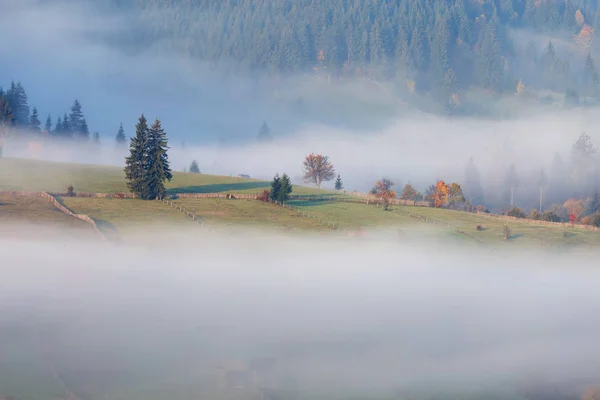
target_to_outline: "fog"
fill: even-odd
[[[450,119],[432,116],[402,119],[387,128],[357,133],[323,125],[310,125],[284,138],[278,138],[269,144],[247,143],[188,145],[184,148],[174,138],[176,134],[167,123],[163,125],[170,139],[169,156],[173,170],[182,171],[189,166],[192,160],[197,160],[202,173],[224,175],[247,174],[254,178],[270,180],[276,172],[290,175],[294,184],[302,184],[302,161],[307,154],[313,152],[327,154],[344,181],[346,190],[368,191],[381,176],[391,178],[399,191],[410,181],[421,192],[440,178],[448,182],[456,181],[464,185],[466,164],[472,156],[482,177],[482,183],[491,203],[503,188],[506,171],[511,163],[515,164],[522,183],[516,198],[522,202],[528,190],[532,192],[534,206],[537,192],[536,180],[542,167],[549,175],[552,161],[557,152],[561,155],[567,168],[570,162],[571,148],[581,132],[587,131],[597,147],[600,140],[593,127],[599,123],[599,117],[592,110],[584,111],[565,111],[506,121],[496,121],[480,119]],[[56,161],[77,162],[123,166],[127,148],[115,149],[114,143],[110,140],[99,147],[74,144],[45,142],[41,147],[17,141],[5,145],[5,155],[11,157],[29,157]],[[127,127],[128,132],[134,132],[134,123]],[[333,189],[333,181],[324,185]]]
[[[542,167],[548,171],[555,153],[560,153],[568,164],[570,148],[582,131],[588,132],[596,144],[600,141],[594,129],[599,123],[596,109],[570,110],[561,108],[520,106],[521,113],[505,121],[481,118],[447,118],[434,116],[398,105],[396,110],[385,112],[395,102],[390,95],[356,86],[343,95],[346,101],[356,101],[354,106],[329,104],[324,84],[300,77],[290,78],[282,85],[243,75],[218,76],[204,64],[164,53],[156,43],[145,46],[113,46],[108,38],[132,39],[133,21],[127,14],[111,13],[84,2],[5,0],[0,18],[0,34],[12,39],[0,42],[0,79],[5,86],[13,79],[22,81],[29,95],[29,106],[38,106],[42,123],[49,112],[55,118],[67,111],[75,97],[82,102],[90,130],[101,132],[103,150],[85,150],[71,145],[45,143],[43,149],[9,142],[4,150],[7,156],[40,158],[61,161],[122,165],[126,150],[114,151],[114,137],[122,121],[128,137],[134,134],[137,117],[143,112],[148,119],[160,118],[170,139],[172,167],[180,171],[196,158],[203,173],[230,175],[245,174],[268,180],[277,172],[290,174],[294,183],[302,183],[301,162],[306,153],[318,152],[328,155],[343,179],[347,190],[368,191],[377,179],[388,177],[396,183],[396,189],[409,182],[422,191],[438,179],[463,182],[465,165],[472,156],[483,178],[486,194],[498,197],[507,167],[513,162],[524,182],[516,196],[526,208],[535,203],[535,178]],[[264,119],[268,121],[274,140],[272,144],[260,146],[255,142],[258,128]],[[286,101],[296,101],[298,93],[307,96],[308,115],[301,117],[289,110]],[[524,31],[511,33],[523,44],[532,39],[541,46],[546,40]],[[367,98],[373,111],[363,110]]]
[[[214,390],[216,369],[221,363],[244,362],[257,357],[275,357],[280,398],[376,398],[402,392],[422,399],[436,393],[444,398],[458,393],[462,396],[505,393],[503,398],[519,398],[518,386],[528,382],[537,391],[551,388],[563,394],[580,393],[586,385],[597,382],[600,371],[600,352],[597,343],[599,301],[598,270],[586,267],[597,254],[584,253],[561,256],[531,252],[491,253],[448,245],[439,239],[402,239],[389,233],[357,242],[346,238],[256,235],[249,232],[233,236],[215,233],[190,235],[162,229],[160,238],[151,232],[137,236],[142,246],[121,246],[68,239],[68,249],[56,243],[0,238],[0,332],[3,349],[11,349],[0,362],[5,377],[15,370],[36,376],[40,369],[35,337],[50,348],[54,363],[72,392],[84,399],[125,398],[161,398],[166,390],[175,398],[190,398],[192,391],[205,393],[206,398],[220,398]],[[0,392],[23,390],[16,381],[0,381]]]

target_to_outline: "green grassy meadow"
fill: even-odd
[[[458,239],[462,243],[470,242],[483,245],[561,249],[583,248],[600,245],[600,233],[566,227],[539,225],[526,221],[503,221],[480,215],[436,208],[399,206],[392,211],[385,211],[375,206],[358,203],[348,195],[295,185],[293,194],[307,197],[289,201],[292,210],[253,200],[202,199],[178,198],[175,203],[196,214],[212,227],[229,229],[238,227],[271,229],[283,232],[333,232],[331,224],[343,231],[378,228],[402,230],[403,235],[417,236],[426,231],[444,238]],[[127,193],[122,167],[75,164],[19,159],[0,159],[0,190],[23,190],[64,192],[72,184],[77,192]],[[132,199],[112,199],[68,197],[58,199],[74,212],[89,215],[107,236],[116,238],[129,235],[149,227],[168,227],[190,228],[196,225],[187,215],[161,202]],[[269,188],[269,182],[251,179],[176,172],[172,181],[167,184],[169,193],[239,193],[254,194]],[[0,208],[0,218],[21,218],[18,208],[27,209],[33,207],[31,199],[22,198],[16,205],[5,201]],[[36,219],[48,222],[70,219],[36,198],[39,213],[29,213]],[[408,216],[410,212],[450,224],[450,229],[443,224],[433,225]],[[503,228],[506,223],[512,231],[510,241],[503,240]],[[331,200],[311,200],[310,196],[331,196]],[[485,229],[476,231],[476,225],[482,225]]]
[[[123,168],[114,166],[79,164],[23,159],[0,158],[0,190],[11,190],[42,191],[64,193],[69,185],[73,185],[75,191],[98,193],[128,193]],[[178,172],[174,172],[172,181],[165,184],[169,193],[217,193],[224,192],[252,194],[260,193],[271,186],[269,182],[253,179]],[[331,194],[331,192],[314,188],[299,186],[294,186],[294,194],[311,195]]]

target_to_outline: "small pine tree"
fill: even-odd
[[[194,173],[200,174],[200,170],[198,164],[196,160],[193,160],[190,165],[189,170],[189,172]]]
[[[258,142],[262,142],[262,143],[266,142],[270,142],[272,141],[272,137],[270,134],[270,130],[268,126],[264,120],[259,130],[258,136],[257,138]]]
[[[31,114],[30,119],[29,129],[33,132],[38,133],[41,131],[41,122],[39,119],[38,111],[36,107],[34,107]]]
[[[93,139],[95,144],[98,145],[100,144],[100,136],[99,132],[95,132],[93,135]]]
[[[279,193],[281,189],[281,178],[277,172],[276,174],[271,182],[271,187],[269,195],[272,202],[273,201],[277,201],[278,199]]]
[[[168,146],[166,133],[162,127],[160,120],[156,119],[154,123],[149,130],[146,146],[144,184],[146,190],[143,196],[146,199],[162,199],[166,194],[166,190],[164,184],[165,180],[171,181],[172,175],[167,153]]]
[[[60,115],[58,118],[53,132],[54,132],[55,135],[58,136],[62,135],[63,129],[62,117],[61,119]]]
[[[289,177],[285,172],[281,177],[280,184],[280,188],[277,196],[277,200],[282,203],[288,200],[289,200],[289,195],[292,193],[293,189],[290,178]]]
[[[45,127],[45,131],[46,133],[50,133],[52,130],[52,120],[50,115],[49,114],[46,120]]]
[[[335,182],[335,189],[337,190],[341,190],[345,187],[343,187],[343,183],[339,174],[338,174],[337,178]]]
[[[118,145],[121,145],[125,143],[126,142],[126,138],[123,127],[123,125],[121,122],[120,127],[116,136],[116,141]]]
[[[63,136],[71,138],[73,136],[72,127],[70,123],[69,119],[66,113],[65,113],[62,120],[62,128],[61,132]]]

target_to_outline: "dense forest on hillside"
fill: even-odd
[[[549,90],[564,94],[568,104],[599,97],[598,75],[593,55],[600,26],[600,13],[597,0],[440,0],[384,0],[374,1],[352,0],[231,0],[227,1],[173,0],[106,0],[107,4],[123,12],[129,11],[137,20],[129,39],[113,38],[114,43],[129,43],[133,46],[154,43],[184,56],[206,61],[214,68],[223,72],[250,72],[275,76],[299,73],[317,74],[329,78],[367,77],[379,80],[395,80],[403,83],[407,91],[426,93],[451,108],[460,105],[460,93],[475,87],[496,93],[509,91],[524,96],[526,89]]]

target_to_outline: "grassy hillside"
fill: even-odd
[[[342,231],[363,228],[392,228],[405,237],[416,238],[433,234],[441,238],[456,239],[463,243],[488,246],[538,247],[556,249],[570,249],[600,245],[600,233],[561,226],[537,225],[525,220],[515,221],[502,221],[485,216],[449,210],[420,207],[397,207],[389,213],[372,205],[345,202],[346,196],[337,194],[330,201],[290,200],[291,210],[252,200],[196,199],[178,198],[175,202],[203,219],[211,226],[222,229],[241,227],[264,228],[287,232],[334,232],[323,220],[340,227]],[[117,167],[60,163],[17,159],[0,159],[0,189],[63,191],[72,183],[77,191],[102,192],[127,192],[122,169]],[[197,225],[185,214],[161,202],[124,199],[61,198],[62,202],[73,211],[91,216],[109,238],[122,238],[148,228],[168,225],[172,227],[196,229]],[[230,177],[184,173],[175,173],[174,179],[168,185],[170,191],[180,193],[205,193],[216,192],[255,193],[269,187],[268,182]],[[42,208],[33,220],[69,219],[42,202],[25,198],[3,206],[5,218],[21,218],[19,210],[34,207],[33,202]],[[317,189],[295,186],[294,193],[303,195],[328,194]],[[410,217],[409,212],[447,223],[435,225]],[[506,223],[512,231],[510,240],[504,241],[503,228]],[[482,231],[476,230],[477,224],[486,228]]]
[[[452,228],[464,232],[484,244],[496,244],[502,242],[513,246],[534,247],[538,246],[555,249],[594,246],[600,245],[600,232],[560,226],[537,225],[526,220],[510,221],[501,220],[486,216],[457,211],[423,207],[417,209],[413,207],[398,207],[395,212],[406,214],[410,212],[419,214],[426,217],[449,223]],[[504,239],[503,234],[503,226],[508,225],[511,230],[511,238],[507,243]],[[480,231],[476,230],[477,225],[481,225],[486,230]]]
[[[0,158],[0,190],[30,190],[56,192],[65,192],[69,185],[73,185],[76,191],[84,192],[113,193],[128,192],[124,175],[123,168],[112,166],[66,163],[24,159]],[[174,172],[172,181],[165,184],[170,193],[211,193],[222,192],[245,193],[258,193],[269,188],[269,182],[252,179],[189,173]],[[294,186],[294,193],[308,195],[313,194],[330,193],[323,190],[299,186]]]

